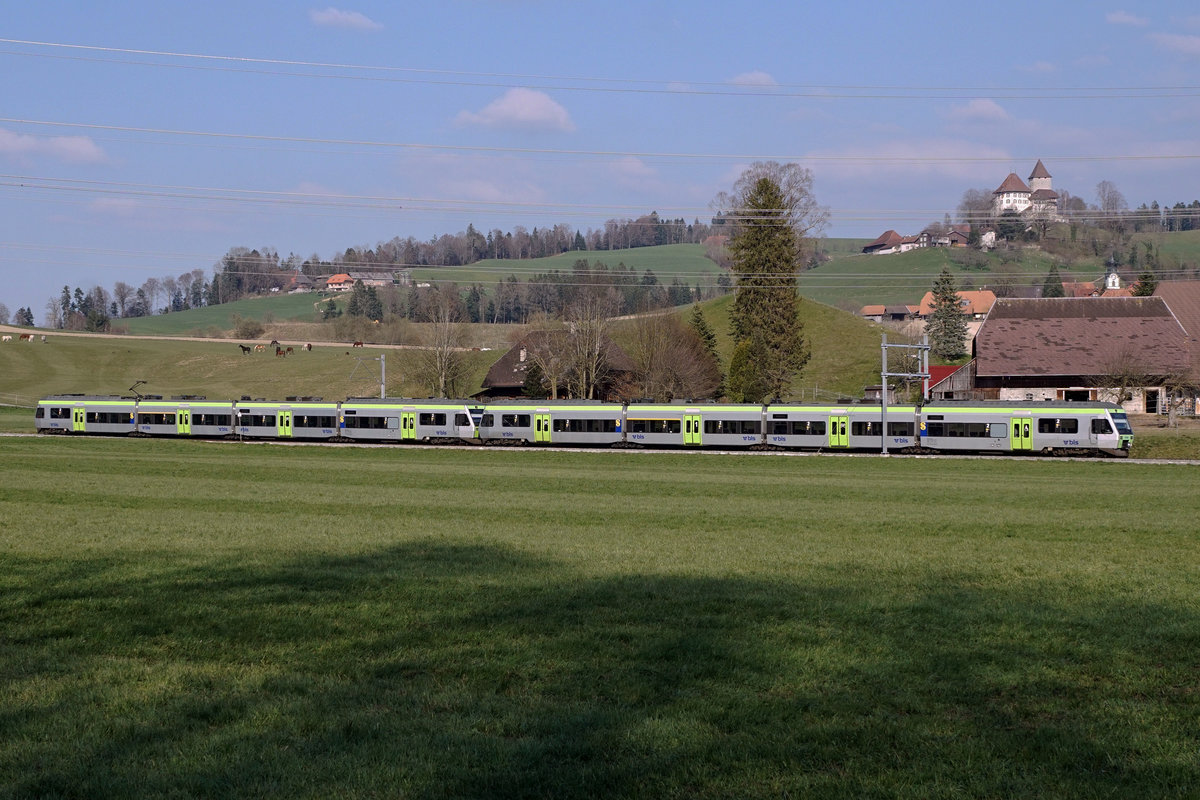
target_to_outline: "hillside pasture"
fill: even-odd
[[[1191,797],[1200,778],[1195,752],[1195,657],[1200,607],[1194,585],[1196,502],[1192,469],[1103,462],[962,461],[302,447],[56,438],[5,440],[5,522],[0,527],[0,624],[4,632],[5,725],[0,733],[0,794],[16,797],[811,797]]]
[[[316,304],[323,299],[317,293],[296,293],[244,298],[234,302],[160,315],[114,320],[114,326],[125,329],[131,334],[181,336],[219,336],[233,328],[235,316],[268,324],[274,321],[315,323],[321,319]]]

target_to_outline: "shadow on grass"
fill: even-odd
[[[834,573],[817,583],[678,576],[583,577],[565,566],[496,547],[418,543],[356,558],[264,563],[178,565],[160,562],[1,560],[0,669],[5,699],[0,712],[0,795],[20,797],[240,796],[405,797],[761,796],[765,797],[1186,796],[1200,781],[1194,739],[1197,619],[1171,608],[1070,595],[1057,587],[984,590],[969,576],[929,576],[927,585]]]

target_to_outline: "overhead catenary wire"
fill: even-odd
[[[996,99],[1071,100],[1152,99],[1200,96],[1200,85],[1111,86],[990,86],[949,85],[931,86],[874,84],[717,82],[692,78],[655,79],[572,76],[455,70],[205,54],[179,51],[125,48],[0,37],[0,43],[51,50],[99,53],[115,56],[170,58],[199,64],[61,55],[15,50],[0,50],[0,54],[21,57],[49,57],[137,66],[251,73],[272,76],[505,88],[521,87],[556,91],[781,98],[935,100]],[[256,65],[308,70],[341,70],[337,73],[215,66],[220,64]]]

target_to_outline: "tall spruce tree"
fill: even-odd
[[[1061,277],[1055,265],[1052,265],[1043,284],[1042,296],[1045,298],[1060,298],[1065,296],[1065,291]]]
[[[926,332],[929,338],[931,351],[934,356],[946,361],[954,361],[965,355],[966,349],[967,322],[963,314],[956,281],[948,268],[944,267],[935,282],[932,291],[933,295],[932,312],[926,326]]]
[[[729,386],[746,403],[784,396],[796,375],[808,361],[809,355],[798,314],[797,271],[803,247],[791,217],[796,204],[771,175],[761,174],[743,192],[737,205],[738,222],[729,244],[738,289],[730,312],[732,333],[742,354],[753,357],[744,361],[739,359],[737,380],[731,363]]]

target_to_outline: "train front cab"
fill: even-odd
[[[1049,403],[1044,406],[1020,411],[1030,426],[1029,447],[1025,448],[1034,452],[1049,452],[1098,451],[1117,456],[1126,456],[1132,443],[1132,433],[1123,409],[1115,404],[1101,403],[1082,408],[1077,404]]]
[[[124,398],[109,396],[59,395],[40,400],[35,411],[35,428],[36,432],[79,433],[127,435],[135,431],[135,415],[136,401],[132,398]]]

